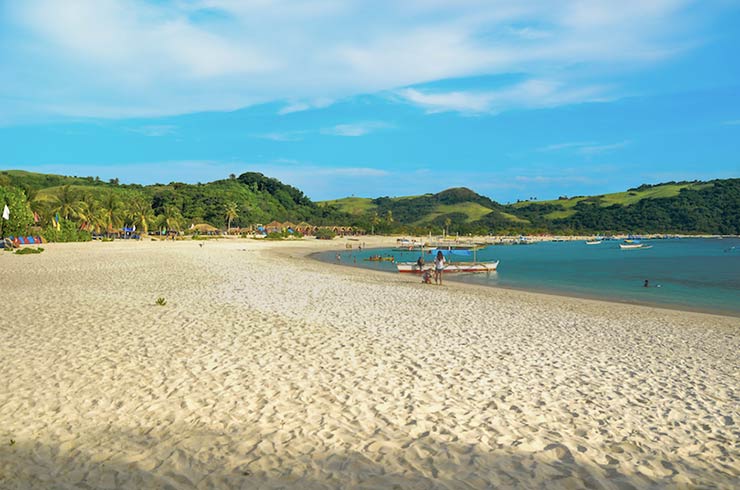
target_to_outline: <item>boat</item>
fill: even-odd
[[[600,240],[587,240],[585,243],[588,245],[598,245],[602,243],[602,241]]]
[[[646,245],[642,243],[620,243],[619,245],[620,249],[626,250],[633,249],[648,249],[653,247],[650,245]]]
[[[395,261],[395,257],[391,256],[385,256],[385,257],[378,255],[373,255],[362,260],[367,261],[378,261],[376,262],[385,261],[393,262]]]
[[[446,265],[442,272],[448,273],[463,272],[479,273],[480,272],[495,272],[500,261],[494,261],[492,262],[459,262]],[[420,267],[416,262],[402,262],[396,264],[399,273],[421,273],[426,270],[433,270],[433,264],[425,264]]]

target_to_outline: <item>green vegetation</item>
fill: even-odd
[[[19,255],[38,254],[42,253],[45,250],[41,247],[34,248],[26,247],[28,248],[23,248],[15,250],[15,254]]]
[[[96,235],[109,235],[125,226],[136,226],[137,233],[146,234],[149,230],[185,231],[193,224],[205,223],[221,229],[240,229],[242,236],[253,224],[277,221],[309,222],[313,225],[349,226],[377,234],[508,234],[533,233],[580,234],[630,232],[740,234],[740,179],[717,180],[708,182],[672,182],[656,185],[644,185],[624,192],[595,196],[562,197],[552,201],[527,201],[505,206],[465,188],[453,188],[438,193],[415,196],[366,198],[353,197],[315,204],[299,190],[255,171],[205,184],[168,183],[145,186],[135,184],[123,185],[115,179],[105,182],[93,177],[69,177],[17,171],[0,171],[0,206],[7,204],[11,214],[10,221],[0,220],[3,235],[40,234],[50,241],[85,241]],[[333,232],[322,227],[322,238],[333,238]],[[267,239],[287,239],[287,234],[279,233]]]
[[[155,302],[157,306],[158,305],[161,306],[165,306],[167,303],[166,299],[163,297],[158,297]]]
[[[332,230],[327,228],[323,229],[318,229],[314,236],[318,239],[325,239],[330,240],[336,237],[336,233]]]

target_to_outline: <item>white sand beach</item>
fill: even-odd
[[[0,489],[279,489],[670,488],[737,488],[740,476],[740,319],[451,283],[439,287],[420,284],[419,278],[334,266],[305,258],[310,251],[344,247],[343,240],[269,243],[249,239],[200,242],[125,242],[45,245],[43,254],[22,256],[0,252]],[[158,296],[167,299],[165,307],[154,304]]]

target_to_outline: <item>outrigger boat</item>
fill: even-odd
[[[459,272],[468,272],[472,273],[489,272],[495,272],[500,261],[495,261],[493,262],[469,262],[471,263],[460,262],[446,265],[443,271],[446,273]],[[420,267],[416,262],[405,262],[396,264],[399,273],[421,273],[426,270],[433,270],[433,264],[425,264]]]
[[[468,272],[472,273],[489,272],[495,272],[498,266],[500,261],[484,262],[476,262],[477,254],[475,249],[473,250],[474,258],[473,262],[461,262],[449,263],[444,267],[443,272]],[[425,263],[420,266],[417,262],[401,262],[396,264],[399,273],[416,273],[420,274],[427,270],[433,270],[434,263]],[[447,253],[453,253],[451,250]]]

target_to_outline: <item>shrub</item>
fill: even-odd
[[[155,303],[160,306],[165,306],[167,302],[165,298],[163,297],[158,297]]]
[[[336,237],[336,233],[332,230],[327,228],[321,228],[315,233],[315,237],[318,239],[325,239],[330,240]]]
[[[20,255],[35,254],[39,254],[43,252],[45,250],[41,247],[36,247],[38,248],[27,248],[17,249],[14,253]]]

